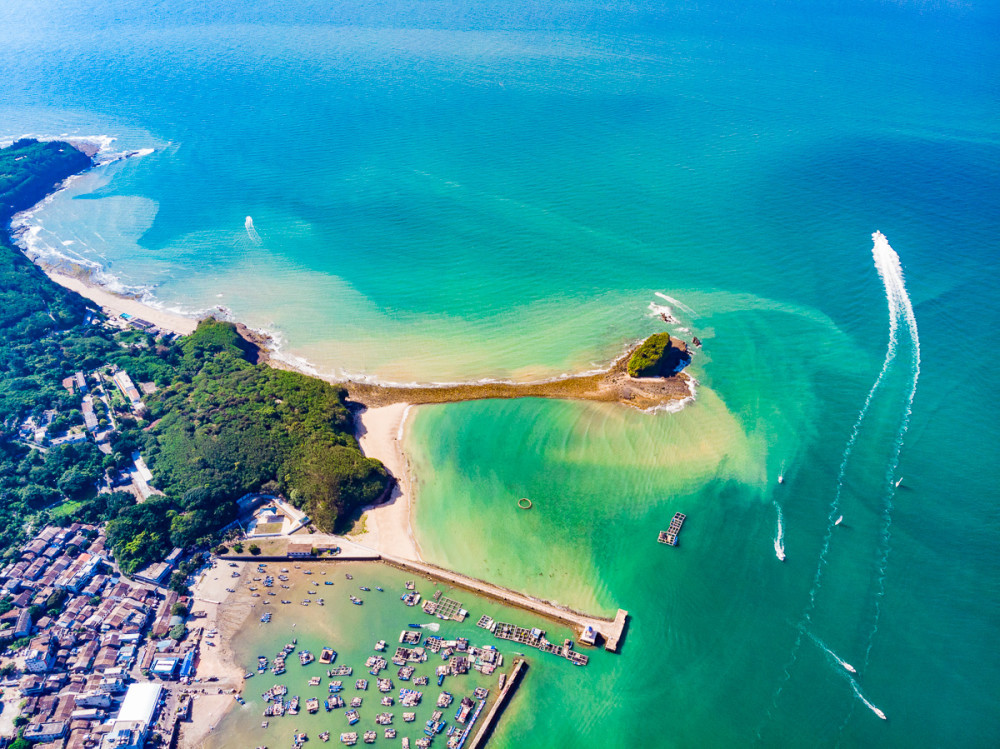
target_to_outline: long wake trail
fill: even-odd
[[[873,622],[870,628],[863,664],[868,664],[880,616],[880,606],[885,590],[885,578],[890,548],[890,531],[892,519],[893,501],[896,491],[895,473],[898,466],[905,435],[909,426],[920,373],[921,357],[918,328],[911,300],[906,290],[903,273],[898,256],[881,233],[877,232],[872,236],[875,243],[874,253],[880,250],[888,256],[893,289],[903,314],[912,345],[911,380],[902,421],[894,442],[892,457],[886,471],[885,478],[886,491],[880,535],[879,563],[877,570],[877,588],[874,605]]]
[[[836,481],[835,491],[829,507],[827,524],[820,553],[805,607],[798,623],[796,636],[789,659],[785,665],[764,720],[756,731],[756,740],[761,741],[763,728],[772,718],[778,699],[789,680],[802,644],[802,634],[810,624],[828,555],[833,533],[839,513],[846,471],[863,424],[867,416],[874,398],[884,381],[896,356],[900,318],[904,317],[908,323],[912,319],[912,330],[915,331],[915,320],[909,298],[905,291],[899,259],[882,233],[877,231],[872,236],[874,242],[872,252],[874,265],[885,290],[889,327],[886,351],[881,369],[866,397],[853,425],[843,452]],[[887,563],[888,551],[887,545],[882,558]],[[866,652],[865,666],[869,660]]]
[[[775,500],[774,505],[776,512],[776,532],[774,542],[774,548],[776,557],[781,561],[785,561],[784,537],[783,516],[780,505]]]
[[[910,338],[912,347],[911,379],[902,420],[893,445],[892,455],[885,473],[885,495],[880,526],[876,573],[876,589],[874,595],[872,617],[867,636],[862,668],[866,668],[870,661],[871,653],[879,626],[882,600],[885,594],[885,581],[890,549],[892,513],[897,484],[895,477],[905,436],[909,426],[920,373],[921,355],[918,328],[911,300],[906,290],[904,276],[898,256],[881,233],[877,232],[872,236],[876,246],[872,252],[882,251],[889,259],[888,264],[892,271],[891,277],[893,292],[897,297]],[[884,719],[884,715],[867,700],[854,685],[857,697],[870,709]],[[853,705],[839,728],[838,734],[843,732],[853,713]]]

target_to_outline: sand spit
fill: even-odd
[[[348,390],[349,398],[371,409],[402,403],[414,405],[487,399],[525,398],[530,397],[617,402],[642,410],[654,409],[691,398],[688,375],[681,373],[665,378],[631,378],[626,371],[627,361],[636,347],[634,345],[604,372],[573,376],[532,383],[490,382],[447,385],[405,386],[393,386],[350,382],[342,383]]]

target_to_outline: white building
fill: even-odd
[[[158,706],[163,689],[159,684],[147,682],[133,684],[129,687],[118,715],[115,719],[109,732],[101,745],[102,749],[142,749]]]

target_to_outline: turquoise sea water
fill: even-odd
[[[427,558],[590,610],[629,609],[633,617],[622,655],[580,670],[535,669],[496,738],[499,746],[995,746],[1000,735],[998,528],[996,375],[989,354],[997,347],[1000,167],[996,86],[998,14],[992,5],[924,2],[746,3],[336,3],[64,3],[0,8],[0,135],[115,135],[117,148],[156,148],[153,154],[92,172],[35,215],[35,250],[92,261],[121,284],[150,287],[160,303],[194,311],[222,304],[240,319],[278,333],[286,350],[326,373],[348,372],[404,382],[536,377],[595,366],[661,325],[649,304],[665,304],[705,345],[691,367],[701,384],[697,403],[677,414],[647,415],[601,405],[533,401],[471,403],[415,409],[407,439],[418,483],[417,529]],[[902,263],[907,295],[880,278],[871,252],[873,231],[882,230]],[[678,549],[656,545],[655,535],[678,509],[689,516]],[[897,323],[895,353],[884,366],[891,319]],[[774,550],[781,509],[785,563]],[[530,514],[513,509],[519,495],[536,500]],[[818,642],[857,668],[854,679]],[[922,357],[908,417],[918,339]],[[919,333],[915,339],[904,311],[909,300]]]

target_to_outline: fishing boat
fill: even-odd
[[[319,702],[317,698],[309,698],[306,702],[307,711],[311,714],[318,712],[319,706]]]
[[[360,719],[359,713],[354,709],[350,709],[345,715],[350,725],[356,724]]]
[[[350,599],[353,604],[358,605],[362,605],[363,601],[353,595],[349,595]]]
[[[378,586],[376,586],[376,590],[379,592],[384,592],[384,590],[382,587]]]
[[[333,710],[344,706],[344,700],[338,695],[330,695],[325,701],[325,708],[328,713]]]
[[[364,743],[372,744],[376,741],[377,735],[376,731],[372,730],[364,731],[363,737]]]
[[[371,588],[367,586],[360,586],[360,590],[366,592],[370,592],[371,590]]]
[[[340,741],[344,744],[349,746],[353,746],[357,742],[358,734],[354,732],[348,733],[342,733],[340,737]]]
[[[330,735],[329,731],[325,731],[321,733],[320,732],[319,737],[321,741],[328,742],[330,737]]]

